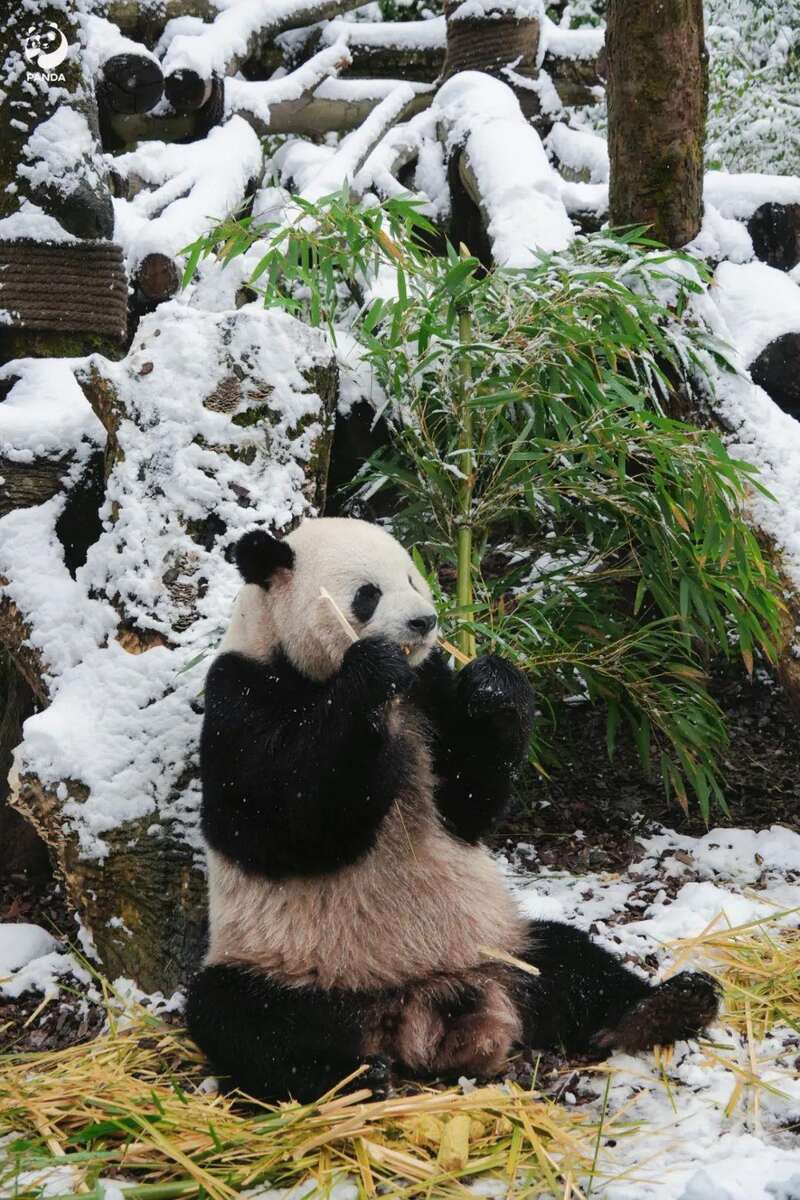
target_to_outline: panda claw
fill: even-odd
[[[371,1056],[366,1059],[367,1070],[354,1081],[354,1086],[360,1088],[365,1087],[371,1089],[373,1101],[385,1100],[392,1094],[392,1075],[390,1063],[387,1059],[381,1056]]]

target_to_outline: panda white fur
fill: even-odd
[[[716,992],[706,976],[683,974],[653,989],[578,931],[554,922],[530,922],[522,917],[492,857],[481,841],[508,802],[513,772],[523,757],[531,729],[534,702],[526,679],[506,661],[488,655],[455,675],[436,646],[436,614],[429,588],[406,551],[383,529],[354,519],[308,519],[280,542],[261,530],[245,535],[236,550],[244,581],[220,654],[209,671],[201,752],[204,833],[208,844],[210,932],[206,964],[189,987],[188,1027],[216,1070],[245,1091],[263,1099],[313,1099],[364,1064],[358,1083],[384,1094],[394,1073],[423,1076],[495,1075],[516,1047],[561,1047],[570,1053],[639,1048],[697,1033],[716,1013]],[[359,635],[353,644],[324,588]],[[505,955],[537,966],[538,977],[508,964]]]

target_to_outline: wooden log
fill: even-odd
[[[800,263],[800,204],[796,203],[783,204],[770,202],[760,205],[746,223],[752,240],[755,253],[760,260],[777,269],[785,271],[791,270]]]
[[[606,82],[607,62],[605,51],[601,51],[598,55],[587,58],[574,58],[562,57],[549,51],[545,52],[542,67],[552,81],[560,100],[565,107],[581,107],[599,102],[601,91]]]
[[[180,289],[181,273],[177,264],[172,256],[160,253],[151,253],[144,256],[134,276],[134,284],[146,306],[153,307],[171,298]]]
[[[179,114],[184,114],[197,111],[207,104],[211,97],[213,87],[214,75],[205,80],[195,72],[187,69],[178,69],[168,76],[165,85],[165,94],[174,111]]]
[[[350,66],[342,71],[342,78],[373,78],[410,79],[432,83],[440,78],[444,66],[446,45],[446,26],[444,18],[434,18],[428,21],[363,23],[344,20],[331,22],[325,27],[315,26],[275,40],[283,51],[276,61],[275,45],[270,45],[258,60],[269,75],[279,64],[292,71],[327,44],[332,44],[338,37],[345,41],[351,58]],[[560,31],[555,46],[546,48],[542,66],[550,77],[563,104],[569,106],[596,103],[606,76],[606,53],[596,38],[573,46],[569,36],[575,31]]]
[[[522,80],[522,86],[512,86],[525,116],[530,117],[539,114],[539,105],[537,93],[523,84],[538,77],[538,56],[541,28],[538,18],[503,0],[485,4],[478,16],[467,6],[469,16],[464,16],[461,0],[446,0],[445,7],[447,45],[441,80],[445,82],[458,72],[481,71],[509,83],[507,72],[513,66],[514,76]]]
[[[22,874],[32,877],[46,875],[50,868],[47,847],[30,823],[8,803],[9,787],[8,776],[12,766],[13,752],[22,739],[22,723],[35,710],[35,697],[21,674],[16,669],[9,654],[0,651],[0,846],[4,847],[0,860],[0,881]]]
[[[109,112],[130,114],[150,111],[159,101],[163,93],[163,78],[160,66],[151,56],[124,53],[112,56],[103,63],[96,80],[96,92],[99,107]]]
[[[243,117],[260,137],[270,134],[292,134],[312,137],[331,132],[347,133],[361,125],[370,114],[401,81],[396,79],[362,81],[328,78],[313,93],[264,104],[265,89],[273,87],[271,81],[257,83],[238,80],[226,80],[227,112]],[[157,117],[145,114],[134,116],[116,116],[113,120],[114,129],[123,144],[135,144],[141,141],[157,140],[169,143],[194,141],[196,114]],[[414,81],[416,98],[407,113],[408,117],[429,107],[433,92],[431,85]],[[117,171],[114,194],[131,197],[141,190],[142,180],[123,178]]]
[[[69,451],[56,458],[43,458],[25,462],[0,456],[0,517],[14,509],[44,503],[60,491],[64,480],[74,460],[74,453]]]
[[[500,265],[523,267],[538,262],[537,251],[562,250],[572,239],[574,231],[562,201],[556,197],[556,178],[538,135],[524,115],[519,102],[509,86],[483,72],[459,72],[444,84],[435,97],[440,140],[448,147],[448,177],[451,193],[451,240],[456,244],[463,242],[488,265],[489,260]],[[512,170],[504,150],[511,143],[517,148]],[[468,130],[466,137],[453,138],[453,129]]]
[[[800,420],[800,332],[788,332],[769,343],[750,365],[750,372],[754,382],[759,385],[782,410],[795,418]]]

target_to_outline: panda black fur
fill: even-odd
[[[250,1094],[265,1099],[314,1099],[365,1063],[358,1085],[384,1093],[393,1074],[492,1076],[516,1046],[559,1047],[573,1054],[638,1049],[694,1035],[717,1014],[716,991],[706,976],[684,973],[653,989],[580,931],[555,922],[529,922],[522,917],[482,839],[507,803],[512,775],[524,755],[532,724],[533,698],[524,676],[497,656],[484,657],[454,675],[436,646],[436,616],[429,589],[407,552],[383,529],[360,521],[326,518],[307,521],[280,542],[261,530],[245,535],[236,550],[244,582],[223,647],[208,673],[202,742],[203,826],[209,857],[210,944],[204,967],[190,985],[187,1008],[188,1027],[216,1071]],[[537,977],[486,955],[486,949],[532,962],[541,973]],[[322,587],[331,594],[360,636],[352,645]]]

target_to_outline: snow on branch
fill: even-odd
[[[531,266],[536,260],[536,250],[562,250],[573,238],[574,230],[560,195],[560,182],[548,160],[538,134],[526,120],[510,87],[480,72],[465,71],[453,76],[437,93],[434,108],[449,158],[457,155],[459,175],[468,194],[481,212],[496,264],[517,267]]]
[[[259,134],[276,131],[272,113],[273,107],[281,110],[274,119],[280,125],[288,112],[302,113],[302,101],[308,103],[316,89],[323,80],[338,73],[351,63],[350,55],[344,41],[339,41],[322,50],[295,70],[281,78],[260,82],[253,82],[232,78],[225,80],[225,109],[227,114],[238,114],[245,118]]]
[[[398,123],[404,120],[417,105],[418,96],[411,84],[400,83],[380,102],[361,125],[344,139],[336,152],[310,186],[303,190],[303,198],[313,202],[341,188],[344,183],[351,183],[366,160],[387,132]]]
[[[207,85],[214,75],[232,75],[243,62],[257,54],[280,32],[326,19],[347,9],[347,0],[277,0],[266,6],[262,0],[240,0],[221,12],[211,24],[203,25],[196,34],[179,34],[172,39],[163,60],[166,94],[175,107],[179,107],[182,97],[192,97],[185,107],[196,108],[203,102],[203,82]]]
[[[132,180],[133,198],[115,200],[116,234],[125,251],[129,270],[136,280],[145,279],[145,299],[157,303],[177,291],[183,259],[179,251],[208,228],[210,222],[237,210],[262,173],[262,147],[252,127],[235,115],[226,124],[211,131],[206,139],[184,145],[168,145],[162,142],[143,143],[137,150],[116,157],[115,168],[122,180]],[[147,287],[150,274],[157,282]]]
[[[352,56],[352,68],[355,73],[363,71],[369,74],[406,75],[430,81],[439,75],[444,61],[446,42],[445,17],[437,17],[429,20],[402,22],[355,22],[344,19],[331,21],[321,30],[320,39],[324,45],[340,40],[346,42]]]

